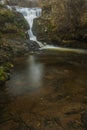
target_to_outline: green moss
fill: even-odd
[[[8,63],[4,63],[1,67],[0,65],[0,84],[2,84],[7,80],[10,78],[10,71],[12,67],[13,69],[13,64],[10,63],[10,62],[6,62]]]
[[[4,80],[5,82],[7,78],[7,74],[4,70],[4,67],[1,66],[0,69],[0,84],[4,83]]]
[[[5,8],[0,8],[0,34],[1,32],[3,36],[4,35],[5,38],[5,35],[4,34],[7,34],[12,33],[14,34],[12,35],[17,34],[17,37],[23,38],[27,37],[25,35],[25,31],[29,29],[29,26],[25,19],[23,18],[22,14],[15,12],[9,10]]]

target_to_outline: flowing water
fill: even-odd
[[[30,28],[28,31],[29,36],[31,41],[37,42],[35,43],[38,44],[40,48],[40,50],[47,50],[45,49],[49,50],[47,49],[54,50],[61,51],[64,52],[62,51],[66,52],[65,51],[69,52],[82,53],[82,54],[87,53],[87,50],[79,49],[68,48],[58,47],[48,45],[45,43],[43,44],[42,42],[38,41],[36,36],[34,35],[32,30],[33,26],[34,19],[41,17],[42,9],[40,8],[28,8],[20,7],[16,6],[15,9],[16,7],[16,11],[22,13],[24,17],[28,23]]]
[[[16,11],[22,13],[24,17],[28,23],[30,28],[28,32],[30,39],[30,40],[35,42],[41,47],[43,47],[43,44],[37,40],[37,37],[33,34],[32,30],[33,26],[33,22],[35,18],[37,18],[41,17],[41,15],[42,9],[38,7],[39,8],[26,8],[20,7],[16,7]]]
[[[33,23],[33,19],[40,15],[40,13],[36,14],[36,9],[20,8],[16,8],[17,10],[23,14],[26,20],[28,20],[30,26],[30,30],[28,31],[31,40],[36,41],[44,52],[39,54],[39,53],[32,55],[15,59],[14,62],[14,70],[12,74],[11,79],[7,82],[5,86],[1,87],[0,92],[0,130],[77,130],[86,130],[87,128],[86,122],[87,120],[87,56],[86,51],[77,49],[70,49],[66,48],[52,47],[47,45],[43,47],[42,43],[38,42],[36,36],[33,35],[32,29]],[[37,10],[39,11],[39,7]]]
[[[15,66],[14,67],[14,72],[12,73],[11,80],[9,80],[6,84],[6,85],[1,88],[0,89],[0,130],[58,130],[74,130],[76,129],[81,130],[85,130],[86,128],[82,121],[82,113],[86,113],[87,111],[87,66],[86,55],[81,55],[69,53],[63,53],[53,52],[47,51],[46,53],[40,54],[31,55],[24,57],[16,59],[14,61]]]

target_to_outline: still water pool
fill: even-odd
[[[85,130],[87,127],[85,123],[87,120],[87,62],[86,57],[87,55],[83,55],[70,53],[65,53],[61,54],[56,52],[56,53],[44,52],[46,53],[41,54],[37,54],[21,57],[14,60],[14,69],[12,73],[11,80],[8,81],[5,86],[1,87],[0,92],[0,130],[76,130],[74,129],[81,130]],[[85,113],[86,117],[83,117]]]

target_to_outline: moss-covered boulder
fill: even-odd
[[[13,33],[14,36],[14,33],[16,37],[17,36],[18,38],[18,36],[22,38],[26,38],[26,33],[25,33],[27,29],[28,31],[29,27],[26,21],[23,17],[22,14],[15,12],[11,11],[8,9],[6,9],[3,5],[3,8],[0,8],[0,26],[1,24],[0,29],[0,35],[1,33],[3,37],[4,34],[8,34],[8,35],[12,33]]]

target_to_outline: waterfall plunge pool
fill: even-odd
[[[71,122],[71,120],[75,121],[77,119],[81,124],[80,115],[81,113],[86,111],[87,109],[86,101],[87,89],[87,66],[86,57],[82,55],[72,54],[69,53],[67,54],[62,53],[62,55],[56,52],[57,53],[52,53],[52,50],[50,55],[47,51],[47,53],[38,55],[31,55],[24,57],[18,58],[14,60],[14,64],[15,64],[13,73],[11,78],[12,79],[7,82],[5,86],[0,89],[0,128],[1,130],[18,129],[22,129],[27,130],[31,128],[32,129],[38,130],[47,129],[47,130],[60,128],[65,127],[63,128],[68,129],[70,126],[66,124]],[[62,125],[60,125],[56,122],[60,120],[61,124]],[[79,126],[79,130],[80,128],[83,130],[82,126]],[[69,115],[65,114],[68,113],[73,113]]]

